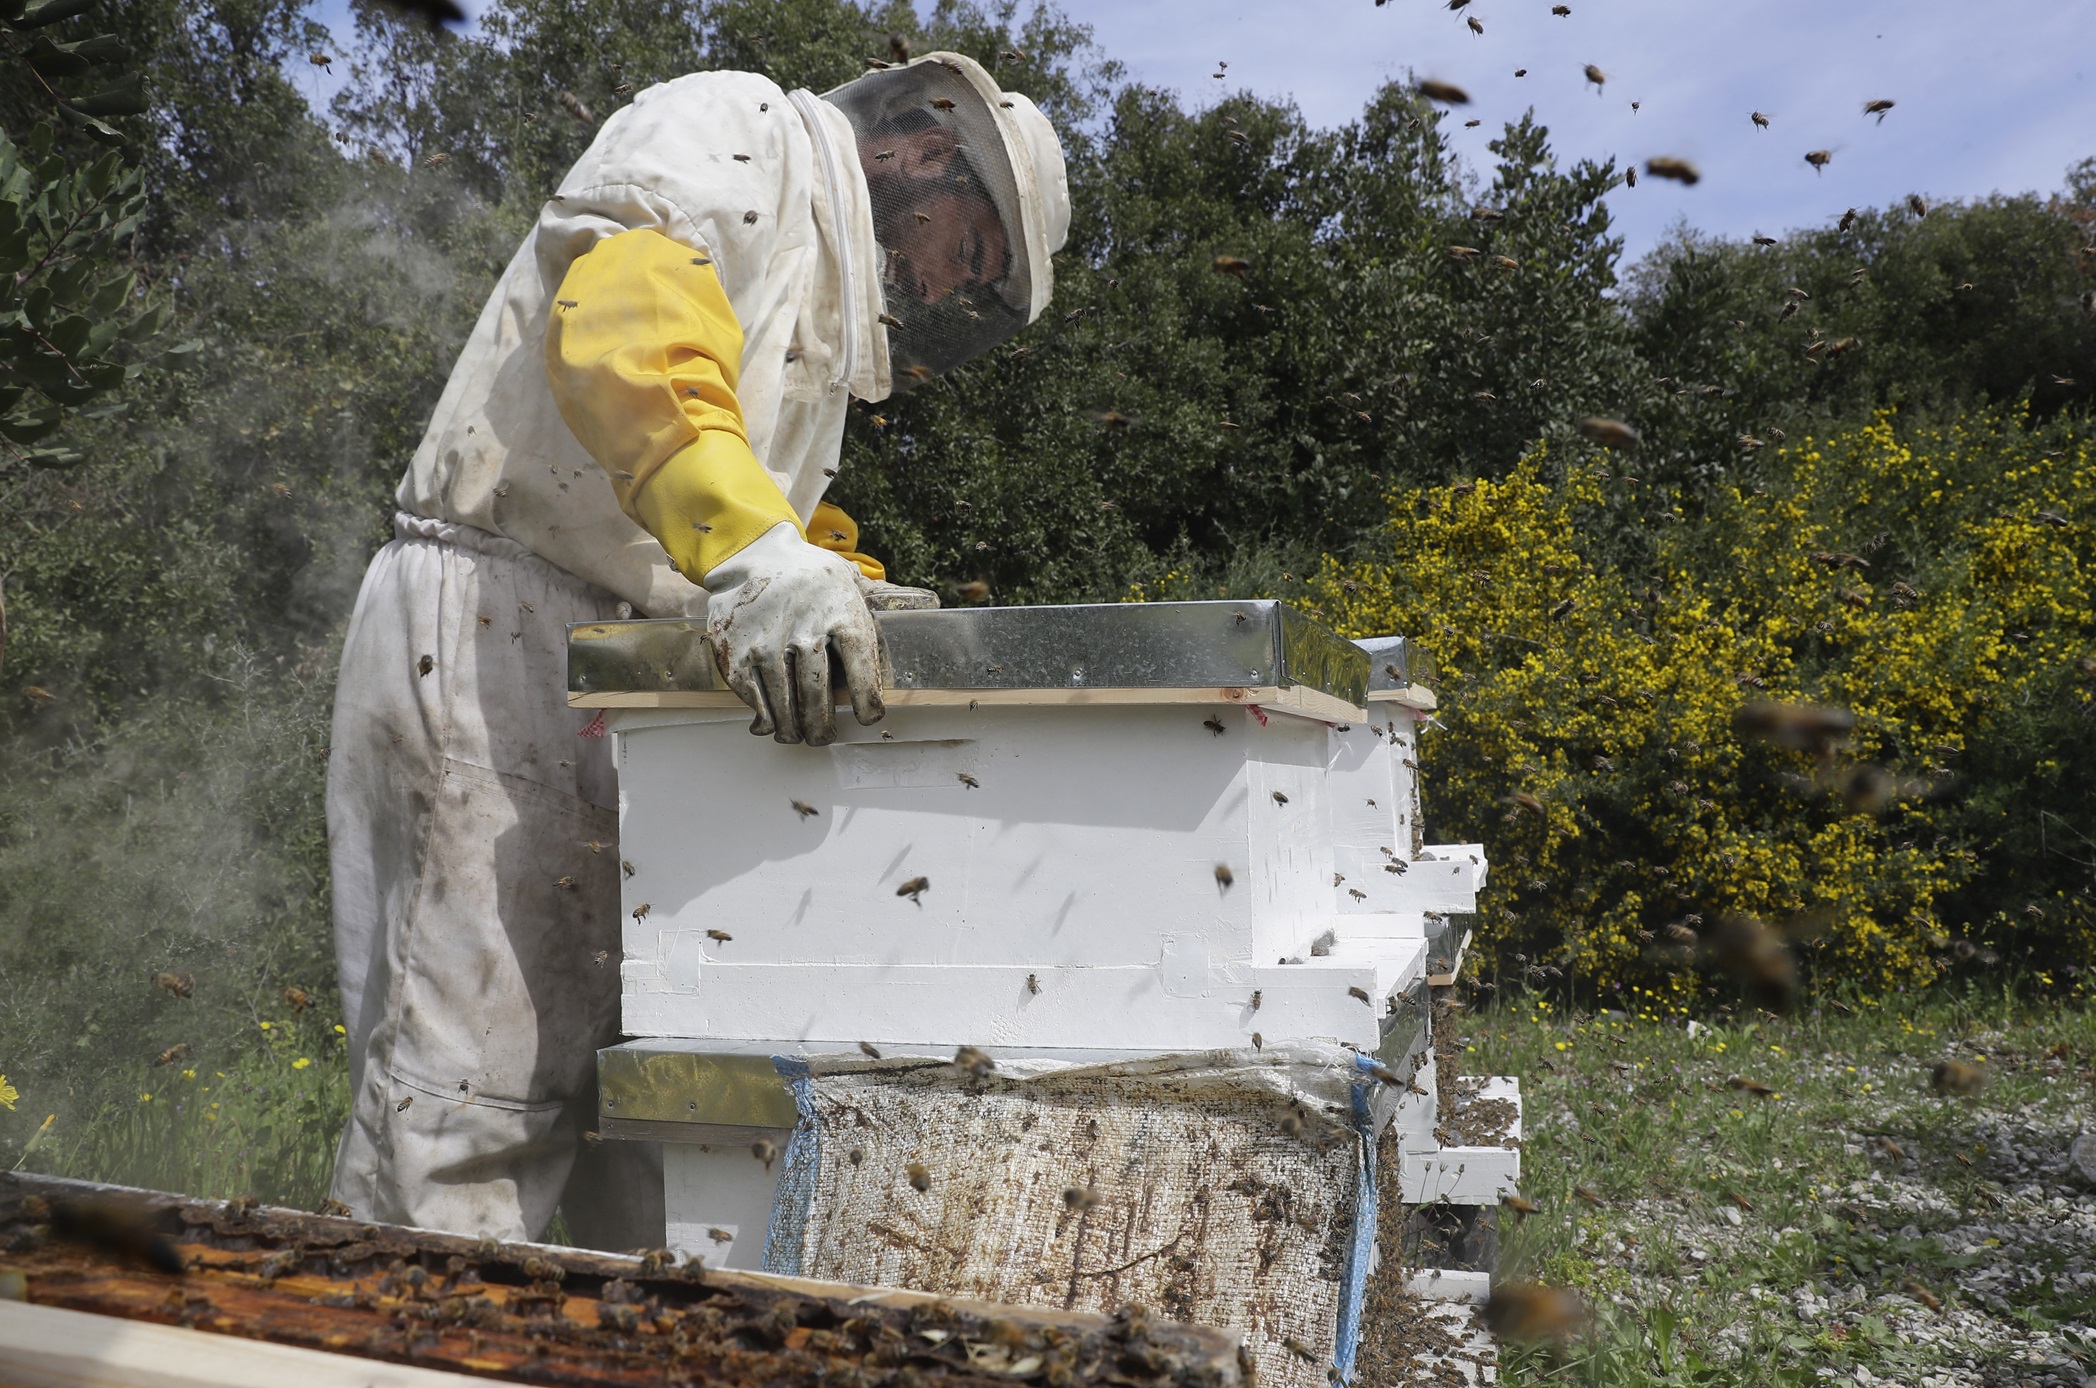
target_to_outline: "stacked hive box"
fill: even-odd
[[[627,884],[623,1027],[637,1039],[602,1055],[603,1135],[665,1139],[670,1245],[737,1267],[793,1262],[783,1250],[811,1248],[801,1205],[778,1195],[781,1166],[750,1160],[752,1141],[780,1146],[813,1121],[807,1073],[832,1055],[939,1056],[975,1045],[1006,1069],[1158,1064],[1158,1057],[1201,1055],[1204,1076],[1352,1051],[1387,1078],[1357,1084],[1360,1136],[1397,1133],[1405,1201],[1487,1201],[1512,1186],[1517,1153],[1441,1144],[1428,1020],[1430,987],[1452,983],[1487,862],[1479,845],[1425,846],[1418,818],[1417,736],[1435,701],[1412,677],[1401,638],[1353,646],[1280,603],[1203,603],[882,614],[888,717],[825,748],[785,747],[747,735],[747,712],[718,684],[701,631],[678,621],[582,625],[571,631],[571,702],[600,709],[617,743]]]

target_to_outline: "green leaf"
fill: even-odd
[[[83,13],[94,6],[99,0],[30,0],[11,21],[15,27],[26,29],[38,28]]]
[[[64,418],[64,412],[56,402],[48,399],[35,399],[33,403],[25,407],[19,407],[0,417],[0,436],[16,443],[29,443],[47,435],[57,428]]]
[[[73,98],[67,103],[73,110],[92,116],[139,115],[148,109],[139,74],[130,73],[115,84],[84,98]]]
[[[88,72],[97,66],[125,60],[129,55],[122,42],[113,35],[104,34],[70,43],[59,43],[42,36],[36,37],[22,59],[43,76],[75,76]]]
[[[64,102],[59,102],[59,111],[67,123],[84,130],[93,138],[102,143],[113,144],[123,143],[124,136],[99,119],[76,110]]]

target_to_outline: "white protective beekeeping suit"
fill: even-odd
[[[565,700],[565,624],[620,615],[700,615],[709,595],[679,572],[763,582],[767,560],[825,546],[826,561],[878,578],[878,566],[851,551],[856,529],[820,499],[836,469],[849,399],[878,400],[1000,340],[1039,314],[1069,217],[1060,150],[1041,115],[968,60],[936,54],[891,74],[873,102],[858,82],[822,98],[744,73],[697,74],[649,89],[607,121],[507,268],[474,328],[397,495],[396,538],[372,561],[350,625],[337,697],[327,800],[339,960],[354,1098],[337,1159],[334,1193],[361,1216],[500,1238],[538,1237],[561,1202],[578,1241],[614,1248],[661,1239],[659,1162],[637,1143],[591,1144],[578,1166],[578,1138],[594,1122],[594,1050],[618,1039],[619,891],[615,782],[606,743]],[[587,317],[601,305],[561,297],[586,268],[608,274],[637,245],[660,261],[665,244],[732,315],[736,359],[717,364],[733,398],[684,419],[680,392],[650,382],[642,353],[582,351],[590,332],[617,343],[624,328]],[[900,129],[903,149],[926,147],[918,105],[959,138],[932,173],[981,187],[1011,229],[996,281],[935,293],[909,229],[933,224],[885,205],[908,189],[874,144]],[[784,498],[754,504],[756,536],[724,555],[714,525],[661,519],[671,469],[723,433],[745,441],[753,467],[718,484],[723,496]],[[631,425],[639,412],[669,404],[663,420]],[[712,536],[713,554],[689,549],[697,531]]]

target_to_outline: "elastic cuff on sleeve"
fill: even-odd
[[[756,461],[743,439],[721,431],[709,431],[654,470],[628,499],[628,512],[661,543],[680,572],[694,583],[782,521],[800,530],[800,521],[774,480]]]

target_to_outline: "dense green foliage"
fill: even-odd
[[[144,82],[134,150],[147,201],[135,232],[100,254],[94,284],[134,275],[169,303],[188,355],[156,360],[121,393],[125,416],[70,419],[50,441],[81,456],[69,469],[0,465],[0,566],[15,618],[0,732],[0,1066],[24,1094],[0,1138],[18,1144],[53,1110],[56,1140],[153,1085],[152,1058],[185,1042],[202,1074],[253,1049],[261,1021],[287,1022],[287,985],[329,998],[325,841],[320,805],[336,644],[366,559],[387,533],[391,492],[487,289],[597,120],[648,83],[699,67],[744,67],[822,90],[888,53],[890,34],[970,53],[1040,100],[1066,133],[1076,217],[1049,315],[1013,345],[903,399],[854,409],[836,494],[897,578],[946,588],[985,579],[1001,603],[1112,599],[1167,579],[1182,594],[1284,592],[1320,560],[1391,562],[1390,498],[1427,485],[1507,476],[1539,440],[1550,457],[1576,457],[1575,419],[1615,414],[1644,430],[1636,471],[1666,492],[1684,537],[1763,466],[1737,436],[1827,435],[1891,404],[1914,422],[1988,403],[2021,409],[2054,440],[2082,436],[2096,373],[2096,324],[2078,302],[2096,278],[2086,245],[2096,193],[2086,166],[2055,195],[1877,212],[1767,248],[1684,240],[1624,274],[1603,198],[1621,177],[1606,164],[1559,168],[1533,120],[1508,126],[1486,171],[1453,160],[1440,113],[1392,85],[1342,128],[1311,130],[1295,110],[1235,94],[1197,105],[1132,84],[1054,10],[943,0],[922,20],[903,0],[504,0],[473,36],[435,35],[376,6],[359,9],[355,44],[340,52],[296,0],[133,0],[109,18]],[[1943,813],[1991,814],[1967,916],[2089,891],[2096,816],[2075,784],[2027,797],[2007,743],[1961,764],[1966,790]],[[1634,589],[1660,580],[1653,529],[1623,500],[1584,518],[1585,555]],[[2065,703],[2015,712],[2053,745],[2077,728]],[[9,97],[0,125],[20,145],[40,113]],[[156,969],[196,975],[191,999],[152,986]],[[90,169],[88,135],[69,131],[60,146]],[[348,83],[317,110],[323,69]],[[1813,297],[1781,318],[1792,284]]]

